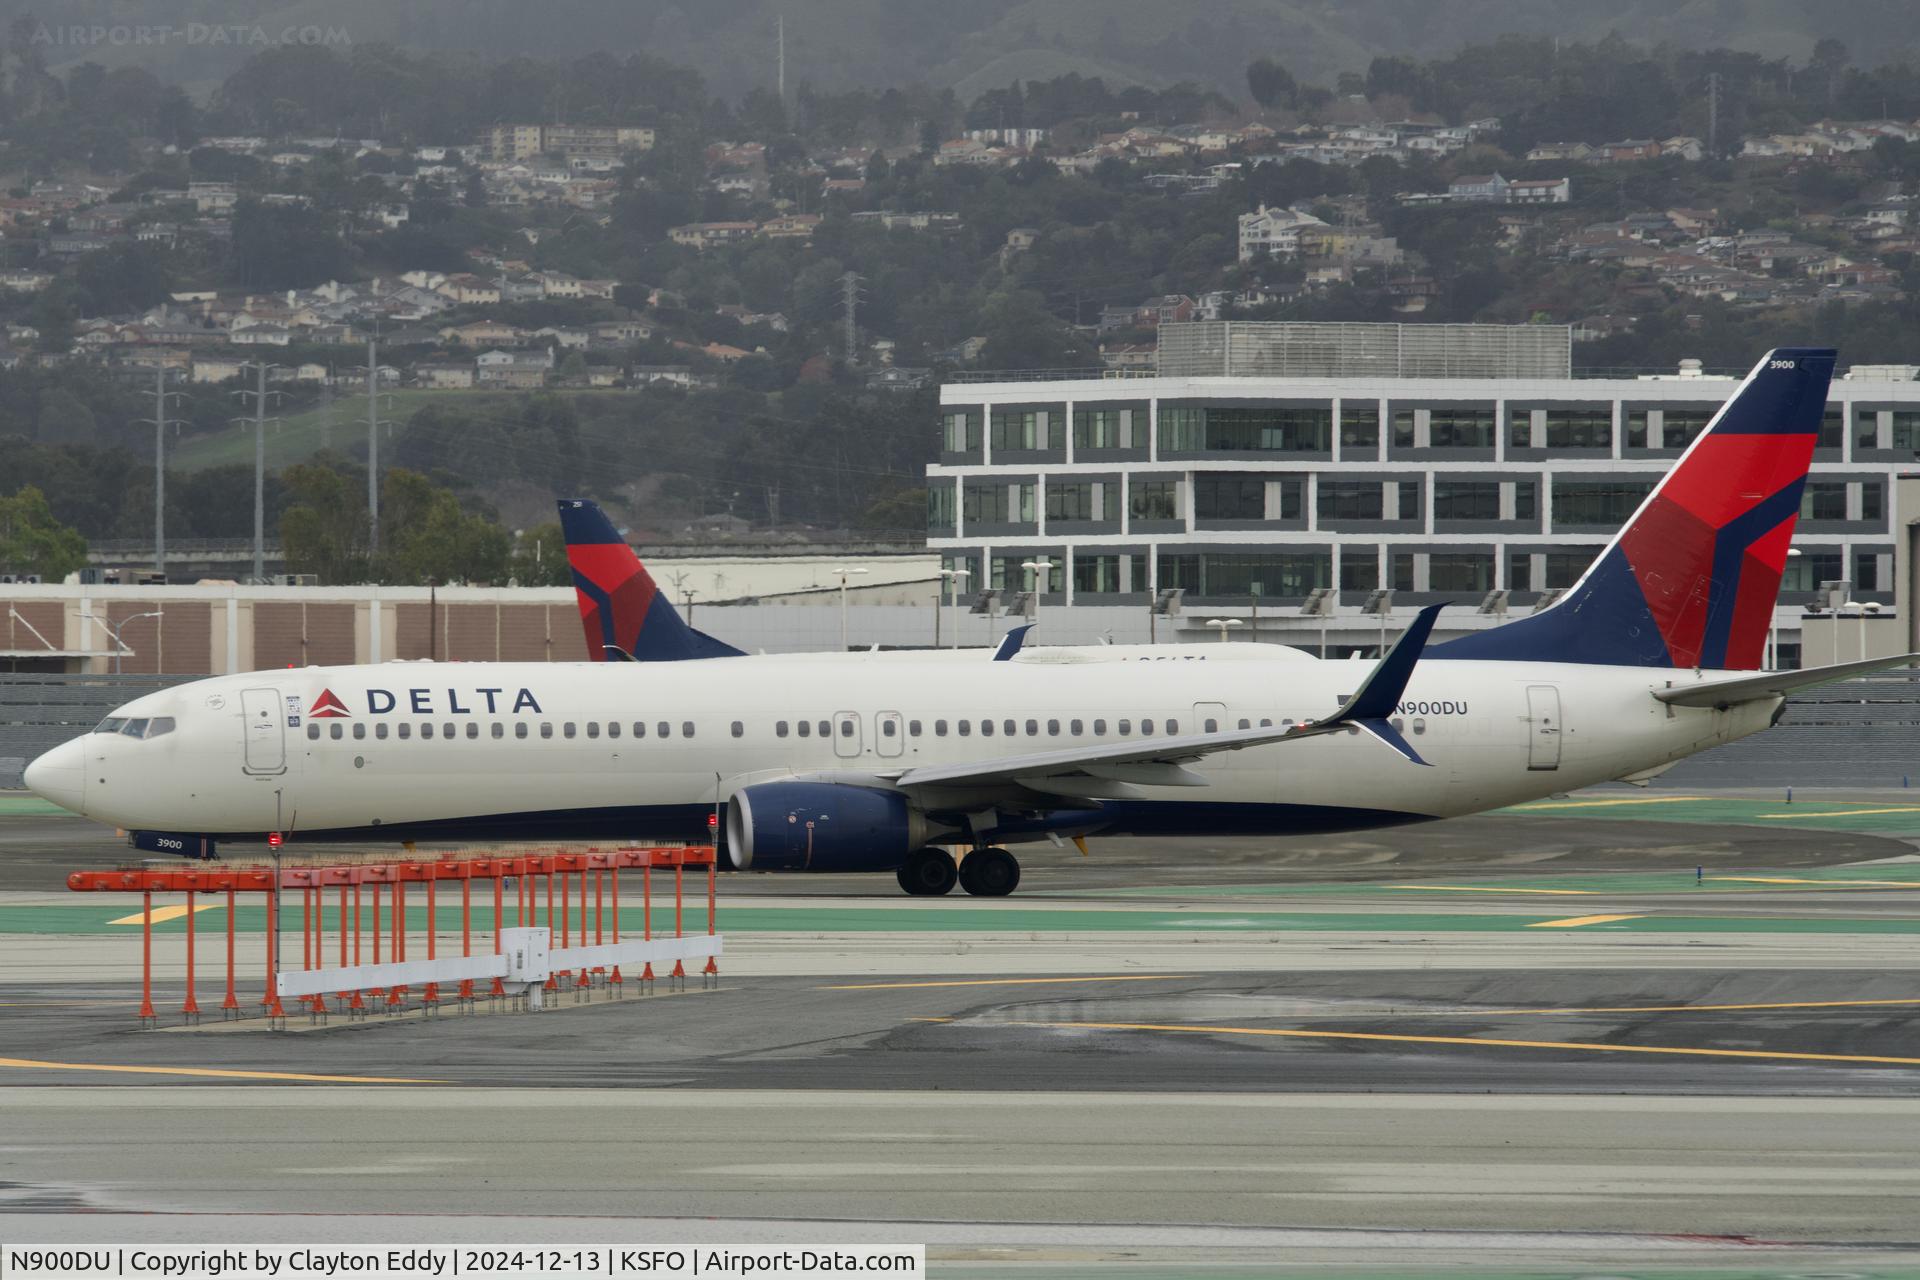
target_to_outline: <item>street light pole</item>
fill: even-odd
[[[122,674],[122,660],[124,653],[128,651],[118,629],[105,619],[89,613],[81,613],[80,617],[97,623],[107,630],[115,645],[115,658],[114,672],[116,676]],[[163,611],[151,611],[132,615],[122,620],[120,627],[124,628],[128,623],[145,618],[163,618]]]
[[[1037,627],[1040,614],[1041,598],[1047,591],[1050,580],[1050,572],[1055,564],[1048,558],[1044,556],[1036,560],[1022,562],[1022,567],[1035,575],[1036,587],[1034,597],[1034,623]]]
[[[969,570],[961,569],[942,569],[939,575],[947,581],[948,589],[948,613],[951,635],[950,647],[957,649],[959,638],[957,626],[957,598],[963,580],[971,576]]]
[[[1242,620],[1234,618],[1215,618],[1207,621],[1206,625],[1218,629],[1221,643],[1227,642],[1230,629],[1237,628],[1244,625]]]
[[[841,652],[847,651],[849,645],[848,622],[848,597],[847,592],[849,576],[868,574],[869,570],[863,567],[838,566],[831,569],[832,573],[839,575],[839,584],[841,611]]]

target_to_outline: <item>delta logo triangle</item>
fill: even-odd
[[[308,712],[309,718],[350,718],[351,714],[337,696],[329,689],[324,689],[313,702]]]

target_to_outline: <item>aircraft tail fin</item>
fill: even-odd
[[[1573,587],[1547,609],[1499,627],[1433,647],[1434,659],[1477,659],[1749,670],[1760,666],[1837,355],[1832,349],[1780,348],[1768,352]]]
[[[591,661],[667,661],[742,656],[742,652],[692,628],[680,616],[639,559],[595,502],[579,499],[561,499],[558,508]]]

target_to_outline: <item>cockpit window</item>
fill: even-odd
[[[175,731],[177,721],[172,717],[133,718],[109,716],[98,725],[94,732],[104,734],[116,734],[137,739],[150,739]]]
[[[147,718],[128,719],[120,731],[127,736],[135,738],[141,738],[145,736],[149,722]]]
[[[119,733],[126,722],[125,718],[113,716],[108,716],[102,720],[96,728],[95,733],[110,734]]]
[[[145,736],[148,740],[173,731],[177,725],[173,717],[154,717],[149,721]]]

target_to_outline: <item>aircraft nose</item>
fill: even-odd
[[[23,779],[28,789],[41,797],[76,813],[84,813],[84,792],[85,770],[84,749],[79,739],[58,746],[36,758],[26,766]]]

